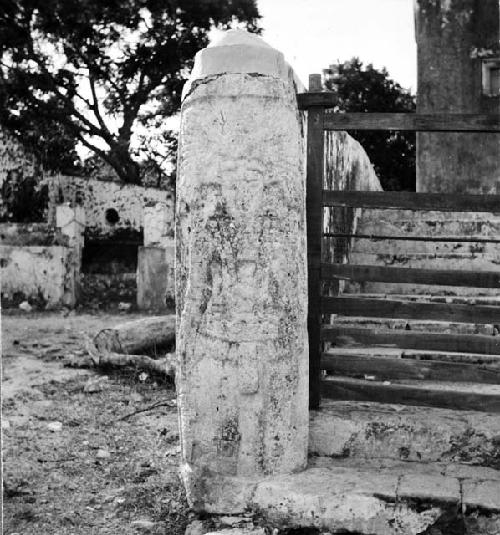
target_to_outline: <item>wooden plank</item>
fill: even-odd
[[[349,280],[358,282],[371,281],[391,283],[405,283],[483,288],[500,288],[500,272],[488,271],[437,270],[425,269],[346,264],[321,264],[321,279]]]
[[[383,240],[406,241],[433,242],[449,242],[453,243],[457,242],[472,243],[500,243],[500,238],[496,238],[480,237],[476,236],[472,237],[468,236],[434,236],[402,235],[387,235],[342,233],[338,232],[336,233],[323,233],[324,238],[345,238],[356,239]]]
[[[437,407],[461,410],[473,410],[500,413],[500,394],[485,394],[474,392],[469,389],[465,391],[433,388],[427,388],[426,385],[384,384],[378,382],[366,381],[339,377],[337,378],[330,378],[322,381],[322,395],[330,399],[348,401],[366,401],[396,404]]]
[[[338,96],[336,93],[325,91],[321,92],[315,91],[316,92],[300,93],[297,96],[299,109],[306,109],[317,106],[321,106],[325,108],[330,108],[335,107],[338,103]]]
[[[306,194],[307,234],[308,277],[308,324],[309,346],[309,400],[310,408],[319,408],[321,387],[321,360],[322,344],[320,336],[321,312],[321,291],[320,268],[322,252],[322,241],[323,219],[322,196],[324,173],[324,108],[310,108],[307,119],[307,171]],[[316,91],[321,88],[321,77],[317,75],[310,75],[310,89]]]
[[[322,369],[333,372],[337,374],[363,378],[364,375],[371,375],[378,381],[402,379],[484,383],[491,384],[500,384],[500,368],[460,363],[385,357],[372,357],[365,355],[345,355],[324,353],[322,359]]]
[[[394,130],[424,132],[500,132],[500,117],[495,114],[435,114],[397,113],[329,113],[325,115],[324,129],[329,130]]]
[[[323,206],[358,207],[377,209],[422,210],[464,212],[495,212],[500,213],[500,195],[455,194],[443,193],[432,193],[368,191],[341,191],[323,190]]]
[[[340,314],[346,316],[392,318],[445,321],[479,324],[483,323],[492,324],[500,323],[500,306],[431,303],[413,302],[399,300],[381,299],[371,299],[348,297],[322,297],[323,314]]]
[[[374,329],[358,327],[340,327],[323,325],[321,332],[321,336],[324,341],[331,341],[338,345],[343,344],[347,340],[358,344],[391,346],[406,349],[414,349],[434,351],[444,351],[464,353],[475,353],[489,355],[500,355],[500,336],[474,335],[447,333],[418,332],[392,329]]]

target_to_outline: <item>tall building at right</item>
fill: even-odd
[[[417,113],[459,113],[500,114],[500,35],[499,31],[500,19],[499,0],[415,0],[415,26],[417,45],[418,82],[417,103]],[[418,133],[417,138],[417,192],[432,192],[500,194],[500,134],[488,133]]]

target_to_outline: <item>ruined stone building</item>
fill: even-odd
[[[116,288],[113,298],[135,301],[136,295],[137,277],[142,280],[137,271],[139,250],[144,246],[158,246],[150,240],[151,231],[145,229],[145,214],[150,208],[164,212],[161,234],[164,240],[173,240],[173,224],[174,196],[173,192],[150,187],[125,184],[112,177],[102,177],[68,176],[44,172],[33,153],[14,136],[0,130],[0,225],[2,237],[3,295],[5,304],[22,299],[29,287],[37,288],[48,285],[47,279],[50,273],[60,272],[59,267],[43,269],[39,277],[35,277],[33,266],[28,268],[25,277],[19,270],[19,265],[27,266],[36,264],[47,251],[30,251],[29,247],[44,247],[63,244],[57,237],[59,207],[67,207],[78,211],[78,218],[82,233],[79,260],[83,291],[92,287],[94,296],[106,295],[106,290]],[[62,291],[50,291],[44,299],[55,306]],[[51,262],[61,264],[58,254],[54,257],[50,251]],[[12,299],[18,285],[21,289],[18,299]],[[74,297],[68,300],[74,305],[79,299]],[[173,251],[169,251],[172,258],[168,265],[173,265]],[[16,246],[24,247],[22,252],[15,250]],[[12,261],[12,255],[19,261]],[[30,280],[22,282],[23,277]]]

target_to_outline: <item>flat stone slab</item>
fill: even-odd
[[[251,507],[275,527],[311,527],[337,532],[344,530],[363,534],[390,535],[416,535],[434,524],[441,516],[449,513],[450,509],[469,511],[478,509],[487,515],[500,510],[500,481],[482,479],[486,474],[480,470],[477,478],[471,471],[465,479],[446,475],[446,465],[439,463],[414,463],[391,461],[359,462],[355,459],[341,460],[318,458],[313,460],[312,466],[302,473],[277,477],[258,483],[254,491]]]
[[[369,535],[418,535],[437,522],[461,511],[476,518],[487,518],[500,512],[500,471],[455,463],[410,462],[390,459],[311,457],[307,470],[295,474],[269,477],[252,481],[245,478],[220,477],[211,481],[212,493],[219,497],[205,508],[205,512],[222,515],[250,513],[262,519],[265,525],[272,528],[313,528],[333,532],[350,532]]]
[[[309,448],[310,454],[322,456],[353,457],[371,459],[385,458],[409,461],[434,462],[466,462],[474,465],[495,468],[500,468],[500,415],[468,411],[456,411],[445,409],[373,403],[367,402],[332,401],[324,400],[320,410],[310,412],[310,437]]]
[[[496,512],[500,511],[500,481],[481,481],[470,479],[462,482],[463,504],[468,508],[476,508],[485,509]]]

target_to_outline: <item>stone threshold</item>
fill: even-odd
[[[418,535],[445,516],[467,514],[498,518],[496,514],[500,512],[500,478],[493,478],[493,471],[455,468],[448,473],[445,466],[441,463],[381,462],[377,460],[370,462],[357,459],[337,459],[319,457],[311,459],[307,469],[297,474],[278,476],[254,482],[237,478],[225,478],[213,482],[212,491],[218,495],[218,506],[208,512],[219,514],[238,514],[249,511],[268,525],[278,528],[315,528],[332,532],[348,532],[370,535]],[[237,497],[247,503],[240,502],[240,510],[226,511],[214,509],[227,507]]]
[[[476,470],[481,467],[500,468],[500,415],[471,411],[460,411],[448,409],[370,402],[340,401],[323,400],[320,410],[310,411],[309,451],[311,455],[343,457],[362,459],[391,459],[401,461],[430,462],[443,462],[451,466],[455,463],[466,463],[471,470]]]

